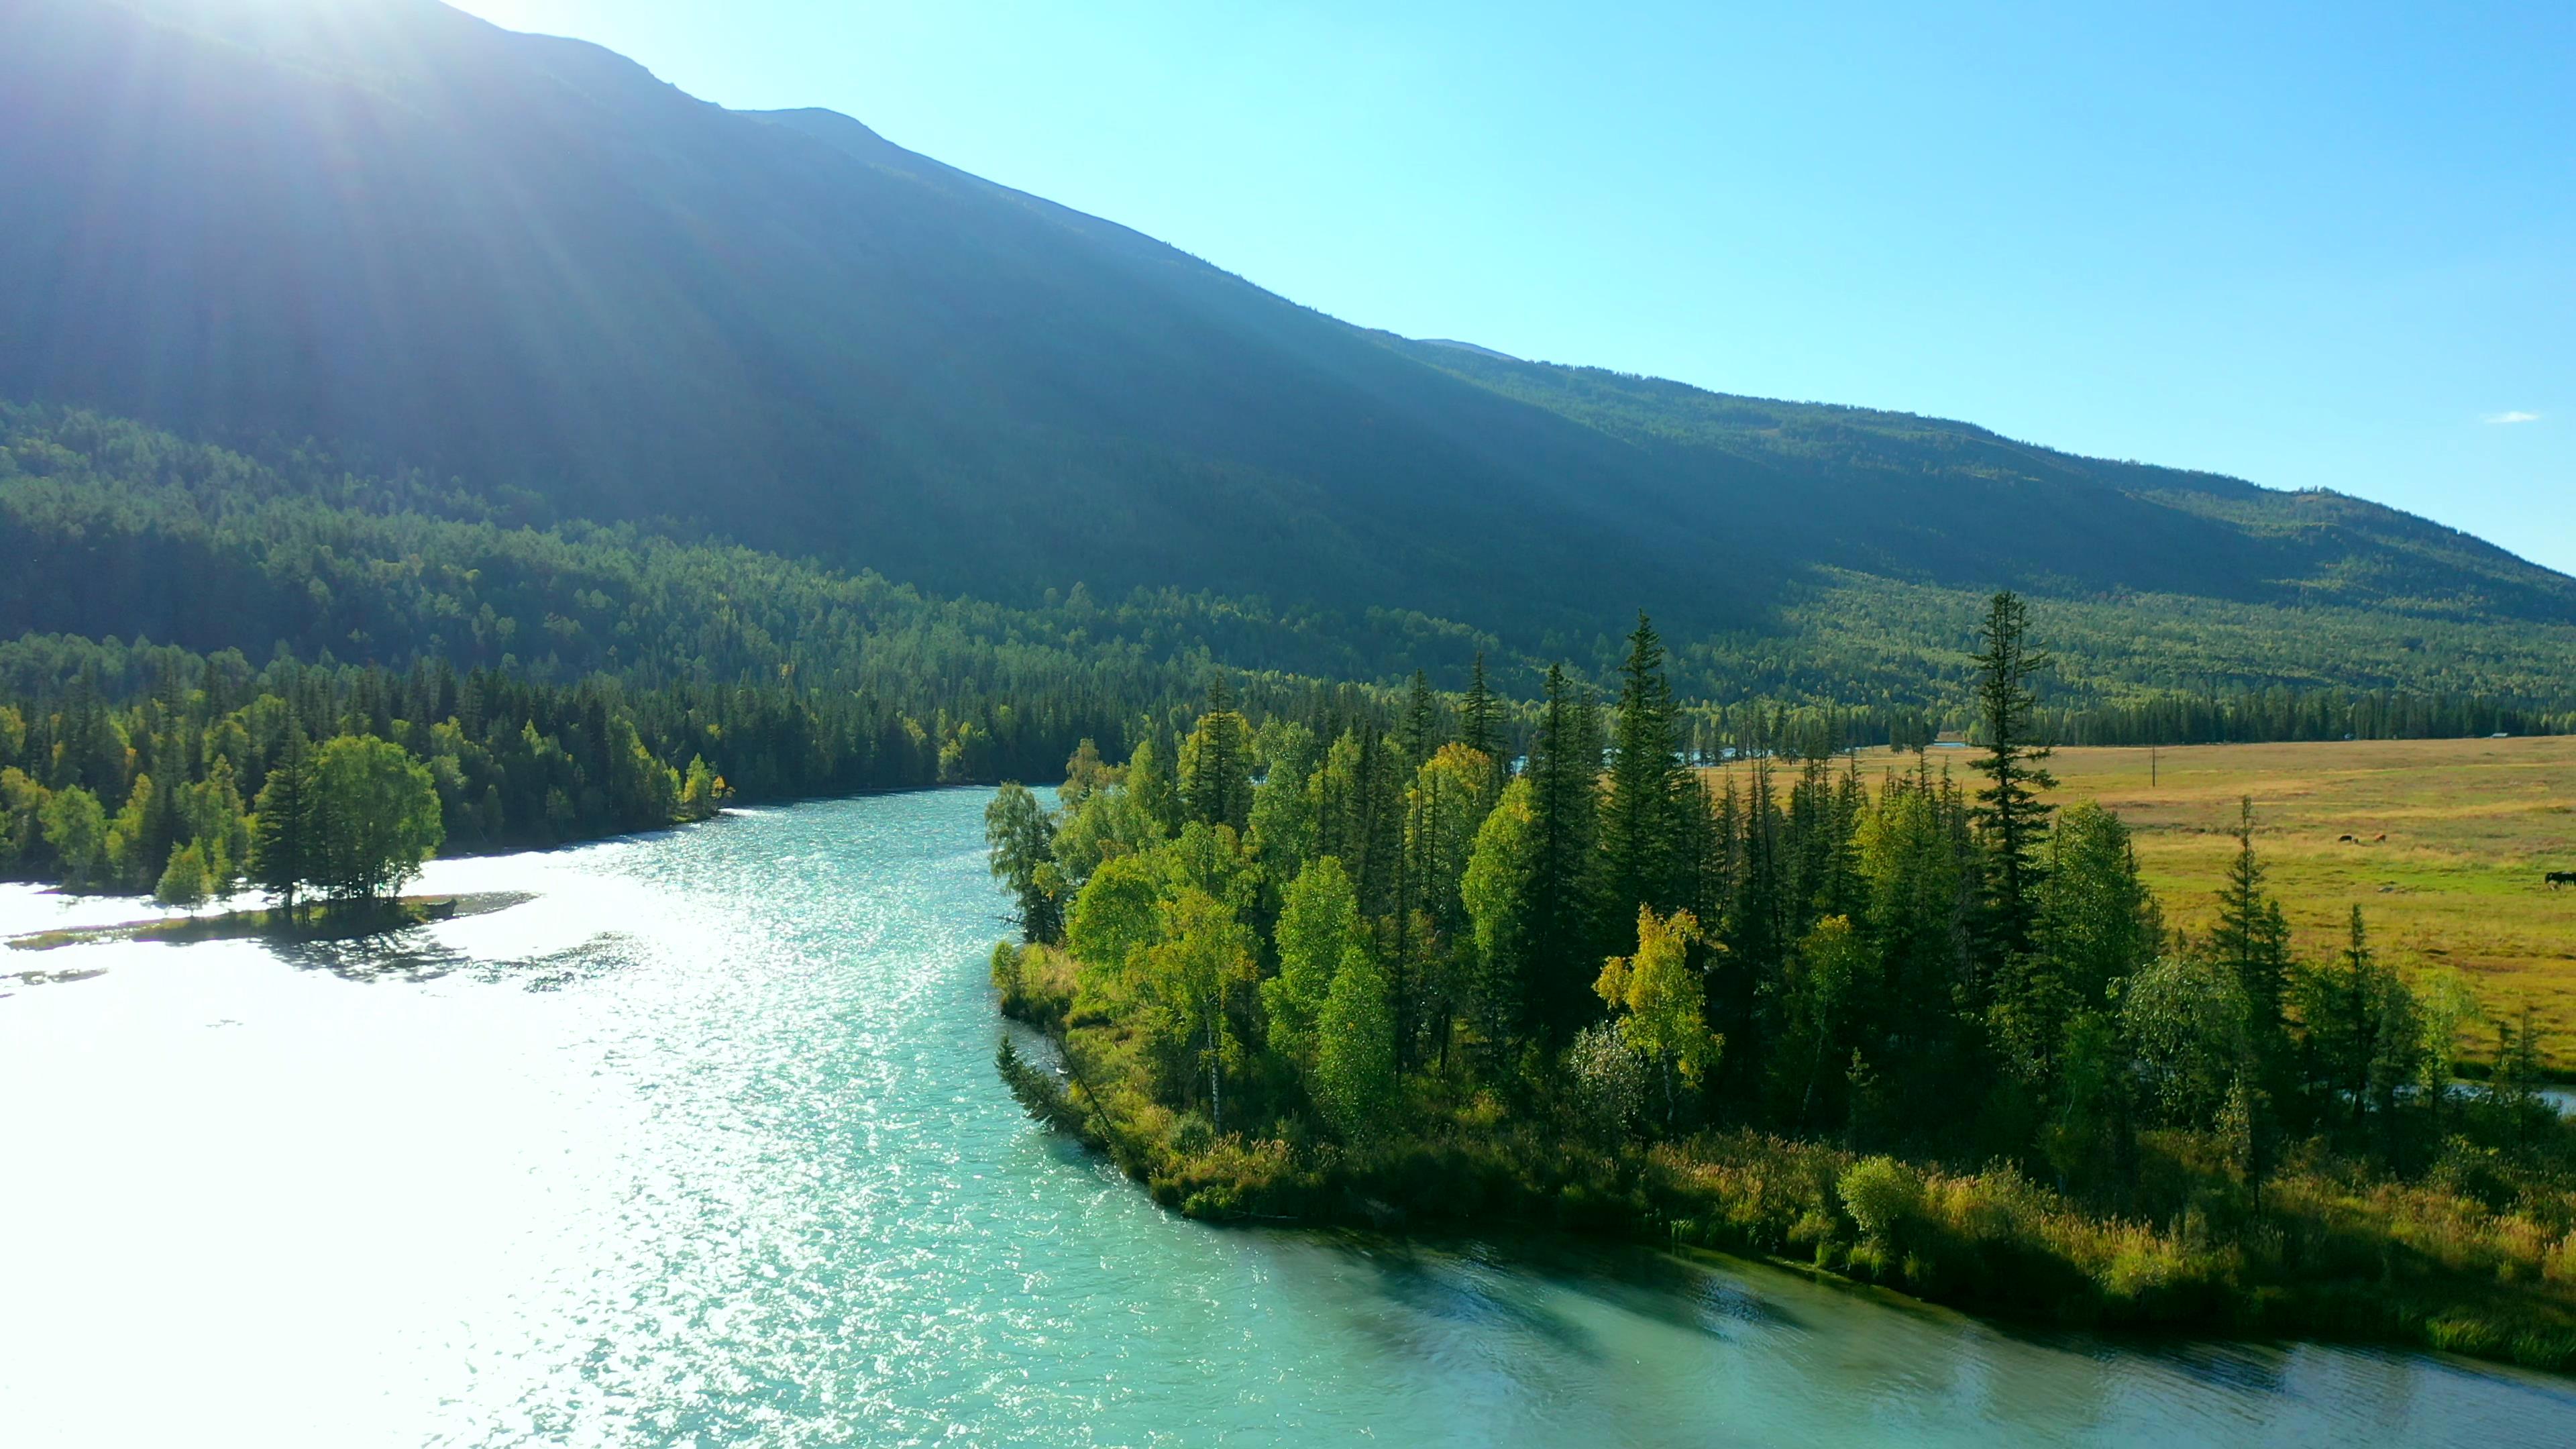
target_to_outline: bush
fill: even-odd
[[[1646,1066],[1612,1026],[1604,1022],[1582,1030],[1566,1053],[1566,1065],[1575,1111],[1585,1131],[1596,1141],[1611,1145],[1626,1139],[1642,1110],[1647,1087]]]
[[[1846,1211],[1859,1228],[1866,1242],[1882,1250],[1893,1245],[1900,1225],[1920,1210],[1922,1182],[1909,1168],[1884,1155],[1863,1160],[1843,1173],[1836,1186]]]

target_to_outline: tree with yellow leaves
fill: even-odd
[[[1668,1124],[1677,1111],[1679,1088],[1695,1088],[1719,1055],[1723,1040],[1707,1029],[1704,1012],[1705,993],[1699,975],[1689,964],[1690,946],[1705,939],[1695,915],[1684,909],[1659,918],[1649,906],[1640,906],[1637,922],[1638,947],[1633,956],[1609,958],[1595,983],[1595,992],[1619,1014],[1615,1022],[1622,1042],[1657,1069],[1664,1082]]]

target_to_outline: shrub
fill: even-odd
[[[1604,1144],[1625,1140],[1642,1111],[1647,1084],[1645,1063],[1612,1026],[1604,1022],[1584,1029],[1569,1048],[1565,1060],[1575,1109],[1585,1131]]]
[[[1836,1187],[1846,1209],[1868,1243],[1882,1249],[1893,1245],[1899,1226],[1920,1209],[1922,1190],[1921,1180],[1908,1168],[1887,1156],[1874,1156],[1854,1165],[1840,1177]]]

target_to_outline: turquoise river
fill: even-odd
[[[433,864],[430,890],[530,892],[526,903],[375,942],[328,947],[102,944],[0,956],[0,1442],[34,1445],[1465,1445],[2576,1444],[2576,1383],[2417,1355],[2330,1347],[2121,1340],[2019,1331],[1751,1265],[1695,1265],[1636,1250],[1497,1239],[1395,1243],[1186,1223],[1020,1114],[992,1071],[996,1024],[984,956],[1003,925],[980,850],[981,791],[956,790],[741,812],[701,827],[565,851]],[[0,934],[134,916],[136,905],[0,891]]]

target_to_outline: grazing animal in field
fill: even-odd
[[[2374,843],[2385,843],[2387,839],[2387,835],[2383,832],[2374,836]]]
[[[2545,882],[2552,890],[2564,885],[2576,885],[2576,871],[2554,871],[2546,873]]]
[[[2339,837],[2339,843],[2356,843],[2356,837],[2350,834],[2346,834]]]

